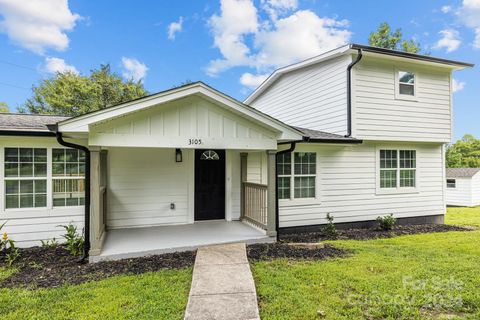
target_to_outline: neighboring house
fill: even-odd
[[[347,45],[311,59],[277,70],[243,103],[199,82],[190,84],[70,119],[22,115],[0,115],[2,147],[0,151],[0,189],[6,194],[0,198],[0,221],[7,220],[6,230],[23,246],[37,244],[40,239],[59,237],[63,230],[57,226],[71,221],[81,227],[86,220],[87,246],[92,261],[185,249],[207,244],[237,241],[273,241],[277,232],[294,232],[319,229],[326,221],[326,214],[331,212],[336,222],[351,225],[369,225],[380,215],[394,214],[400,223],[442,223],[445,211],[445,190],[444,147],[452,138],[452,71],[474,66],[466,63],[358,45]],[[32,123],[36,128],[24,128],[23,123]],[[85,208],[84,219],[80,213]]]
[[[446,204],[450,206],[476,206],[480,205],[480,168],[446,168]]]

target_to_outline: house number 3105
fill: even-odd
[[[200,139],[189,139],[189,145],[200,145],[202,144],[202,140]]]

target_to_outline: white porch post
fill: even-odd
[[[268,150],[267,153],[267,236],[276,236],[276,150]]]
[[[247,180],[247,169],[248,153],[246,153],[242,152],[241,154],[240,152],[240,175],[241,205],[241,212],[240,217],[242,220],[245,216],[245,189],[244,184]]]
[[[90,236],[91,246],[89,254],[92,255],[99,255],[101,251],[105,233],[105,227],[103,219],[103,192],[106,191],[102,189],[102,174],[101,147],[90,147],[90,157],[91,161],[90,166],[90,191],[91,189],[90,198]]]

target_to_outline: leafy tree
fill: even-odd
[[[33,94],[20,109],[20,112],[27,112],[37,114],[57,114],[74,116],[101,109],[111,105],[117,104],[145,96],[147,92],[144,88],[141,81],[129,80],[125,81],[118,75],[112,72],[109,65],[101,65],[99,69],[92,70],[88,76],[84,76],[70,72],[57,73],[53,78],[42,80],[40,84],[32,88]]]
[[[476,139],[474,136],[467,134],[459,140],[452,145],[449,146],[446,151],[446,161],[447,167],[461,167],[480,168],[480,139]]]
[[[10,112],[9,108],[7,104],[8,103],[2,102],[0,102],[0,113],[6,113]]]
[[[379,28],[375,31],[371,33],[368,39],[369,45],[393,50],[399,50],[411,53],[418,53],[421,49],[419,44],[412,40],[406,40],[402,39],[403,34],[400,28],[399,28],[392,32],[390,25],[386,22],[385,23],[380,24]]]

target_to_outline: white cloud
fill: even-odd
[[[264,74],[254,75],[248,72],[241,75],[240,79],[240,83],[243,85],[253,89],[257,87],[268,78],[268,74]]]
[[[76,23],[81,17],[70,10],[68,4],[68,0],[0,0],[0,15],[4,18],[0,22],[0,32],[6,33],[10,39],[19,45],[38,54],[43,54],[47,48],[61,51],[67,49],[69,44],[69,39],[66,33],[74,28]]]
[[[452,7],[448,5],[445,5],[441,7],[441,11],[446,14],[447,13],[449,13],[452,9]]]
[[[222,57],[210,62],[206,69],[208,75],[214,76],[225,70],[235,67],[251,67],[261,74],[251,77],[259,77],[275,68],[314,56],[347,43],[351,36],[351,32],[346,29],[348,21],[317,16],[312,10],[301,10],[287,14],[279,19],[278,11],[283,13],[296,9],[298,5],[297,1],[289,0],[262,0],[262,7],[270,16],[266,19],[261,19],[252,0],[222,0],[220,13],[212,16],[209,22],[214,38],[214,46],[219,49]],[[272,8],[278,10],[273,17],[265,7]],[[252,80],[244,77],[243,82]]]
[[[180,16],[178,21],[177,22],[173,22],[169,24],[167,29],[168,39],[170,40],[174,40],[176,36],[176,34],[182,31],[183,27],[183,17]]]
[[[463,90],[466,84],[465,82],[459,81],[455,79],[453,79],[452,84],[452,89],[454,93],[459,91]]]
[[[475,48],[480,48],[480,0],[464,0],[461,7],[457,10],[457,14],[460,19],[467,27],[472,28],[475,33],[475,38],[472,44]]]
[[[453,29],[446,29],[439,32],[442,36],[442,38],[441,39],[437,41],[433,48],[438,49],[445,48],[447,52],[447,53],[452,52],[458,49],[461,43],[460,36],[458,31]]]
[[[61,73],[70,72],[75,74],[79,74],[79,71],[72,65],[67,64],[64,59],[53,57],[47,57],[45,60],[44,70],[49,73],[55,74],[56,73]]]
[[[138,81],[144,79],[148,70],[147,66],[136,59],[132,58],[122,57],[122,65],[124,70],[123,70],[122,74],[125,79],[133,79],[134,81]]]
[[[299,61],[322,53],[340,46],[348,42],[351,35],[350,31],[343,29],[348,23],[345,21],[338,21],[334,19],[318,17],[314,12],[307,10],[302,11],[298,11],[288,17],[275,21],[273,30],[267,30],[259,32],[255,39],[255,45],[260,49],[256,59],[257,67],[262,69],[266,67],[274,68]]]
[[[231,67],[239,65],[249,65],[251,60],[248,56],[251,51],[244,41],[244,36],[257,32],[259,26],[257,16],[257,10],[251,0],[221,0],[221,14],[212,16],[209,20],[209,24],[212,30],[214,37],[214,46],[218,48],[224,58],[211,61],[207,69],[208,75],[215,75]]]

